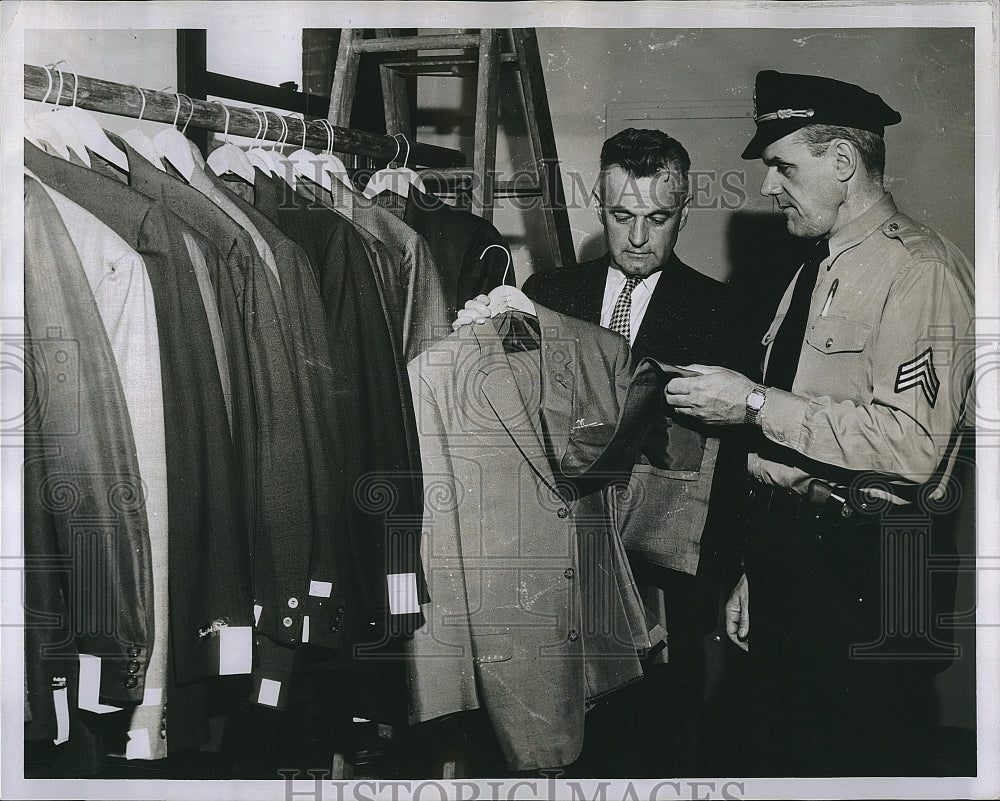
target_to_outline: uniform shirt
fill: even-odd
[[[973,341],[973,275],[971,265],[953,244],[898,211],[889,193],[830,239],[830,257],[821,264],[810,307],[810,317],[791,394],[770,387],[758,420],[766,439],[783,447],[765,457],[752,452],[747,460],[750,475],[768,484],[804,492],[811,477],[823,477],[846,485],[857,472],[873,472],[889,479],[895,495],[903,486],[928,482],[948,451],[952,433],[960,423],[972,369]],[[794,278],[763,341],[769,357],[771,344],[790,303]]]
[[[649,276],[641,280],[634,288],[631,297],[630,332],[629,343],[633,344],[656,285],[663,271],[658,270]],[[600,326],[610,328],[613,311],[620,294],[626,283],[626,275],[620,271],[609,265],[601,311]]]

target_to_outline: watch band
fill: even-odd
[[[760,384],[756,384],[747,395],[744,423],[748,425],[755,425],[760,411],[763,407],[766,400],[766,387]]]

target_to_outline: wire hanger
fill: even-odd
[[[291,165],[285,159],[283,153],[283,149],[287,141],[290,129],[284,116],[280,115],[276,115],[282,127],[282,134],[274,143],[271,149],[271,153],[276,167],[277,176],[290,187],[294,189],[294,179],[292,173]]]
[[[354,187],[348,174],[346,166],[340,158],[333,154],[334,131],[332,124],[324,118],[319,120],[324,126],[328,135],[326,151],[318,156],[322,165],[323,174],[337,179],[354,192]],[[328,189],[332,188],[324,183],[324,187]]]
[[[510,250],[503,245],[497,243],[493,243],[484,248],[479,258],[479,262],[484,258],[487,252],[493,248],[501,249],[505,254],[507,258],[507,263],[501,281],[501,285],[505,285],[507,276],[511,266],[512,266],[512,256]]]
[[[195,169],[195,161],[188,145],[188,140],[176,127],[179,118],[181,106],[181,97],[186,97],[192,107],[188,119],[189,123],[194,111],[194,102],[188,97],[175,92],[177,106],[172,126],[157,133],[153,139],[153,143],[158,155],[172,166],[186,182],[190,182]]]
[[[268,131],[269,123],[266,109],[252,108],[255,114],[259,112],[263,120],[262,130],[259,134],[254,146],[247,151],[248,160],[255,166],[270,176],[278,175],[279,170],[272,152],[263,146]]]
[[[387,190],[406,198],[412,185],[422,192],[428,191],[417,173],[406,166],[410,151],[410,146],[405,136],[401,133],[392,135],[397,143],[397,152],[386,168],[378,171],[371,177],[363,193],[365,197],[370,199]],[[400,146],[397,137],[401,137],[407,148],[402,167],[392,167],[400,152]]]
[[[224,143],[209,154],[207,164],[215,174],[221,177],[229,175],[236,176],[252,186],[254,182],[254,168],[243,149],[233,144],[229,137],[230,113],[228,107],[223,103],[215,101],[225,112],[225,118]]]
[[[46,92],[36,113],[30,118],[25,121],[25,138],[37,146],[49,149],[62,158],[69,160],[69,150],[58,131],[41,116],[41,112],[45,109],[45,105],[54,87],[53,77],[48,66],[44,66],[47,78],[47,87]]]
[[[317,155],[306,149],[307,124],[303,114],[302,122],[302,136],[301,147],[286,156],[285,159],[290,167],[292,184],[297,183],[297,179],[302,178],[318,183],[323,184],[324,177],[321,167],[321,161]],[[329,180],[327,176],[324,188],[329,190]]]
[[[156,152],[156,148],[151,138],[137,127],[143,118],[146,107],[146,99],[145,92],[139,86],[129,85],[140,93],[142,104],[136,126],[122,134],[121,138],[134,148],[141,156],[161,170],[165,169]]]
[[[73,105],[62,109],[62,119],[68,119],[79,136],[79,141],[85,153],[88,150],[124,172],[128,173],[128,164],[126,154],[112,143],[93,114],[77,106],[78,76],[64,59],[53,65],[57,70],[60,63],[66,64],[74,79]],[[84,163],[91,164],[88,153]],[[74,147],[67,141],[68,147]]]

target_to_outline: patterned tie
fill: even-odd
[[[825,237],[818,240],[806,259],[799,273],[786,314],[772,344],[765,378],[765,382],[768,386],[791,391],[798,364],[800,353],[808,319],[812,293],[817,279],[819,265],[829,254],[829,242]]]
[[[626,276],[626,282],[618,297],[613,310],[609,328],[630,340],[631,294],[635,288],[642,279],[638,277]]]

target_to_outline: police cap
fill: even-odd
[[[770,69],[757,73],[754,97],[754,115],[757,128],[755,135],[742,154],[743,159],[759,159],[763,151],[770,144],[807,125],[814,124],[836,125],[861,129],[883,135],[885,126],[901,122],[901,115],[885,103],[879,95],[867,91],[858,86],[825,77],[782,73]]]

